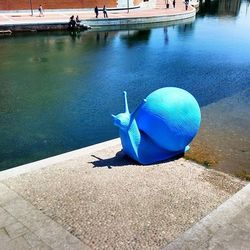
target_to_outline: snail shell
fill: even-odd
[[[138,112],[136,119],[138,127],[158,145],[163,148],[170,151],[177,151],[182,150],[190,143],[197,133],[199,129],[201,120],[201,115],[199,106],[195,98],[188,92],[182,89],[173,87],[167,87],[156,90],[146,97],[146,103],[142,106]]]

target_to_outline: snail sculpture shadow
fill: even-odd
[[[119,132],[122,145],[124,152],[133,159],[141,164],[145,165],[154,163],[169,159],[185,153],[189,148],[189,144],[193,139],[199,130],[201,119],[201,115],[200,108],[195,98],[188,92],[182,89],[173,87],[166,87],[157,90],[148,95],[132,114],[129,111],[127,99],[127,94],[124,90],[124,96],[125,112],[117,115],[112,115],[114,123],[114,125],[119,127]]]

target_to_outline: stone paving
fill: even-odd
[[[87,249],[88,247],[60,226],[60,225],[38,210],[14,191],[10,189],[4,184],[0,183],[0,250],[13,250],[18,249],[22,250],[31,249],[59,249],[57,250],[66,249]]]
[[[145,167],[136,164],[123,155],[118,140],[95,146],[23,166],[0,173],[0,249],[142,249],[161,249],[180,235],[243,187],[246,183],[222,173],[206,169],[192,162],[181,159]]]
[[[165,250],[182,250],[195,249],[206,250],[204,249],[213,250],[218,250],[222,249],[227,250],[250,250],[250,184],[249,184],[207,216],[166,247]]]

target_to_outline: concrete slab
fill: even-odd
[[[81,249],[82,245],[86,248],[97,249],[126,249],[130,248],[137,249],[160,249],[180,235],[243,187],[247,183],[228,175],[207,169],[199,165],[181,158],[173,161],[147,166],[140,166],[122,154],[119,140],[115,139],[101,144],[29,164],[10,170],[4,171],[0,173],[1,184],[7,193],[15,192],[18,197],[9,199],[7,203],[3,203],[2,208],[21,223],[45,245],[53,249],[64,249],[69,246],[73,249]],[[22,212],[21,206],[29,213]],[[26,241],[25,234],[21,236]],[[21,197],[24,201],[20,202]]]

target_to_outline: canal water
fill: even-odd
[[[195,20],[169,26],[163,25],[149,28],[120,30],[94,31],[83,32],[79,34],[70,34],[66,32],[57,32],[30,34],[24,34],[0,38],[0,170],[5,169],[69,151],[114,138],[118,136],[117,128],[113,126],[110,114],[123,111],[122,91],[127,90],[130,109],[132,110],[153,90],[167,86],[181,87],[193,94],[200,104],[202,113],[202,124],[198,135],[192,143],[191,148],[186,157],[201,163],[207,166],[244,177],[250,174],[250,20],[250,2],[235,0],[216,0],[203,2]]]

